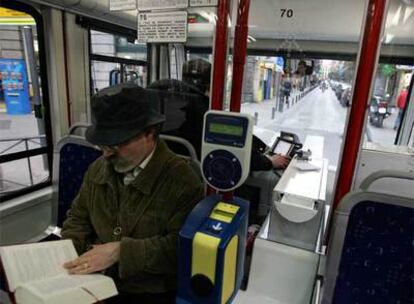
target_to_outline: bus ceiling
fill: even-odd
[[[269,41],[276,39],[288,40],[293,39],[300,41],[308,41],[358,43],[361,32],[360,23],[355,21],[362,20],[367,1],[353,0],[346,1],[338,0],[314,0],[310,1],[304,0],[289,2],[289,8],[283,9],[282,1],[266,0],[252,2],[249,17],[249,33],[256,41],[252,41],[251,46],[260,40]],[[58,8],[77,14],[91,17],[130,28],[136,29],[137,25],[137,11],[108,11],[108,2],[97,0],[63,0],[59,1],[53,0],[28,0],[24,2],[31,2]],[[411,32],[414,27],[414,19],[409,17],[413,14],[412,8],[407,5],[405,0],[390,0],[386,23],[387,36],[382,43],[405,46],[414,46],[414,38]],[[209,38],[213,37],[216,12],[216,8],[201,7],[203,8],[188,8],[189,14],[199,14],[206,17],[207,22],[189,23],[189,37]],[[237,8],[237,0],[232,2],[231,35],[234,35],[234,27],[236,22]],[[282,18],[274,18],[277,13]]]

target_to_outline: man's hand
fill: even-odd
[[[285,169],[288,165],[290,161],[290,158],[286,156],[278,154],[274,154],[276,155],[269,156],[270,161],[271,160],[273,168],[276,169]]]
[[[92,249],[88,251],[74,260],[66,263],[62,266],[67,269],[69,274],[87,274],[95,272],[101,271],[108,268],[114,264],[119,261],[120,251],[120,242],[111,242],[106,244],[98,245],[94,245]]]

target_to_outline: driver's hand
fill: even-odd
[[[288,165],[290,161],[290,158],[287,156],[279,154],[274,154],[276,155],[268,156],[272,163],[274,169],[285,169]]]

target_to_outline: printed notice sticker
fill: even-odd
[[[190,0],[190,6],[195,7],[215,6],[219,5],[218,4],[218,0]]]
[[[157,10],[164,9],[183,9],[188,7],[188,0],[138,0],[138,10],[141,11]]]
[[[187,11],[178,11],[174,12],[138,13],[138,43],[167,42],[186,42],[187,36]]]
[[[109,6],[110,11],[114,11],[131,10],[135,10],[136,8],[136,0],[110,0],[110,8]]]

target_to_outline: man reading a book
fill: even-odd
[[[203,187],[201,180],[185,160],[172,153],[158,135],[165,118],[156,109],[156,96],[147,90],[131,84],[121,84],[101,90],[91,98],[92,116],[92,124],[86,131],[87,140],[101,148],[103,155],[91,165],[85,175],[81,188],[63,225],[62,234],[63,238],[72,239],[80,257],[64,265],[70,274],[87,274],[97,272],[103,272],[113,278],[120,294],[105,303],[175,303],[177,238],[180,229],[187,215],[202,197]]]

